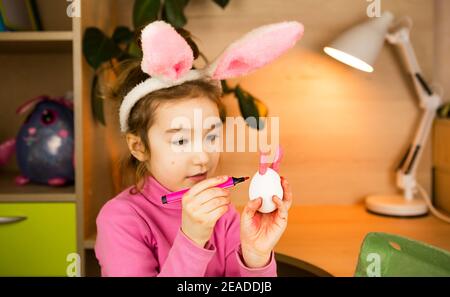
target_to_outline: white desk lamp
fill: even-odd
[[[448,221],[442,214],[436,214],[429,197],[426,192],[416,181],[417,166],[421,157],[424,146],[429,135],[436,112],[442,101],[441,97],[433,91],[423,78],[409,37],[411,26],[402,26],[388,33],[393,23],[394,17],[392,13],[386,12],[380,16],[356,26],[345,32],[330,45],[324,48],[325,53],[338,60],[357,69],[367,72],[372,72],[374,63],[386,39],[389,43],[397,45],[401,50],[406,62],[407,67],[412,79],[420,101],[420,106],[424,111],[413,142],[397,167],[397,186],[403,190],[403,195],[374,195],[366,198],[366,206],[369,211],[380,214],[394,216],[417,216],[426,214],[429,208],[435,214]],[[414,197],[418,190],[424,199]]]

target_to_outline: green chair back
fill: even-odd
[[[450,276],[450,254],[449,252],[421,242],[395,235],[384,233],[375,233],[368,233],[363,242],[361,247],[356,270],[354,276],[358,277],[377,276],[385,277],[408,276]]]

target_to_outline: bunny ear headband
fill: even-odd
[[[193,64],[193,53],[190,47],[183,37],[177,33],[173,27],[163,21],[155,21],[146,26],[141,33],[141,39],[143,55],[141,66],[142,70],[151,77],[136,85],[124,98],[119,111],[121,131],[125,133],[128,129],[127,121],[132,108],[142,97],[156,90],[167,88],[187,82],[203,78],[209,78],[217,81],[220,87],[220,80],[241,76],[249,73],[271,62],[293,46],[303,35],[304,28],[302,24],[294,21],[271,24],[254,29],[228,46],[214,62],[201,69],[191,69]]]

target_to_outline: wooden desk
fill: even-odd
[[[290,209],[288,227],[274,250],[279,253],[308,262],[328,272],[334,276],[353,276],[357,263],[360,247],[366,234],[370,232],[385,232],[408,237],[412,239],[419,240],[446,250],[450,250],[450,224],[440,221],[431,215],[419,218],[409,218],[401,219],[378,216],[366,212],[364,205],[336,206],[326,205],[322,206],[294,206]],[[244,208],[238,207],[239,211]]]

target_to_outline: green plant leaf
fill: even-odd
[[[142,28],[149,23],[154,21],[158,19],[161,4],[161,0],[135,0],[133,11],[133,22],[134,28],[138,30]]]
[[[118,45],[121,44],[127,44],[127,45],[133,41],[134,36],[134,32],[132,32],[128,27],[122,26],[118,26],[120,27],[116,27],[112,37],[113,41]]]
[[[224,8],[228,5],[229,1],[230,0],[213,0],[213,2],[214,2],[222,8]]]
[[[227,83],[226,80],[221,80],[221,84],[222,88],[224,94],[228,94],[233,92],[236,90],[231,88],[230,88]]]
[[[244,90],[238,85],[234,90],[234,93],[238,101],[241,114],[249,126],[259,130],[264,128],[264,122],[260,121],[260,117],[264,117],[268,115],[268,110],[264,103],[258,99],[254,97],[249,93]]]
[[[448,118],[450,115],[450,103],[448,103],[442,106],[438,109],[438,116],[442,118]]]
[[[180,28],[184,26],[187,22],[187,20],[184,14],[184,9],[185,7],[183,1],[175,0],[165,0],[164,2],[163,15],[166,21],[176,28]]]
[[[116,58],[118,62],[120,62],[133,58],[133,56],[132,56],[128,53],[127,52],[123,52],[123,54],[122,54]]]
[[[97,28],[93,27],[89,27],[84,31],[83,42],[83,54],[90,66],[96,69],[103,63],[111,59],[120,55],[121,51],[119,47],[114,43],[112,39],[106,36],[102,31]]]
[[[95,75],[92,81],[91,88],[91,108],[93,115],[94,119],[100,122],[101,124],[106,125],[105,117],[104,114],[103,99],[98,96],[98,77],[99,76]]]
[[[190,0],[180,0],[182,3],[183,7],[186,7],[188,4]]]
[[[128,50],[128,54],[133,57],[136,58],[141,58],[143,55],[141,48],[138,46],[136,42],[132,42],[129,47]]]

